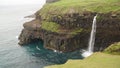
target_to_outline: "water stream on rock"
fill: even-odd
[[[96,20],[97,14],[95,17],[94,15],[93,21],[92,28],[89,41],[88,50],[83,52],[82,56],[84,57],[88,57],[89,56],[93,53],[95,40],[96,30]]]

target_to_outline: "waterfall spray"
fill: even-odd
[[[92,27],[92,28],[89,41],[88,50],[84,52],[83,52],[82,56],[84,57],[88,57],[89,56],[93,53],[95,40],[96,30],[96,19],[97,15],[95,16],[94,17]]]

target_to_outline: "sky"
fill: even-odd
[[[41,4],[46,1],[44,0],[0,0],[0,5],[18,5],[31,4]]]

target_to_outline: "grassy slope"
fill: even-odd
[[[47,4],[41,9],[39,14],[40,14],[42,18],[48,20],[53,16],[54,16],[53,14],[57,15],[61,15],[67,13],[72,13],[76,12],[81,13],[85,11],[97,12],[101,13],[99,12],[105,12],[103,13],[107,12],[114,11],[120,12],[120,6],[119,8],[120,4],[120,0],[101,0],[103,1],[99,0],[60,0],[60,1],[52,3],[49,3]],[[50,24],[43,24],[43,28],[49,30],[53,32],[60,32],[59,29],[60,25],[59,27],[56,26],[58,26],[57,24],[53,24],[49,23]],[[75,30],[72,32],[71,33],[75,34],[79,31],[82,31],[80,30]]]
[[[46,21],[42,22],[42,28],[49,31],[55,32],[59,32],[60,25],[54,22],[44,22]]]
[[[40,14],[40,15],[44,16],[50,14],[48,13],[61,14],[68,13],[71,12],[69,13],[74,12],[79,12],[80,13],[84,11],[89,11],[93,12],[104,13],[114,11],[120,12],[120,0],[60,0],[60,1],[53,3],[47,4],[44,6],[45,7],[41,9]]]
[[[120,42],[116,43],[115,43],[111,45],[103,51],[106,53],[113,54],[115,54],[120,55]]]
[[[91,56],[83,60],[70,60],[66,63],[62,65],[55,65],[47,67],[44,68],[120,68],[120,56],[118,55],[113,55],[101,53],[97,52],[99,53],[95,53]]]
[[[78,33],[82,32],[83,29],[82,28],[78,28],[73,30],[68,31],[70,32],[67,31],[67,32],[59,28],[62,27],[58,24],[54,22],[49,22],[43,21],[41,26],[43,30],[44,29],[52,32],[62,33],[72,35],[76,35]]]

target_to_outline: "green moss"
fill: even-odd
[[[41,28],[52,32],[63,33],[68,34],[75,35],[81,32],[82,32],[83,29],[82,28],[78,28],[70,30],[67,30],[71,32],[63,32],[65,31],[60,29],[60,25],[54,22],[51,22],[43,21],[41,27]]]
[[[118,0],[103,0],[105,1],[97,0],[60,0],[60,1],[52,3],[46,4],[40,11],[40,15],[43,17],[47,17],[51,14],[58,14],[73,13],[83,13],[84,11],[88,11],[100,13],[105,13],[113,11],[117,11],[120,12],[120,6],[119,8],[120,4],[120,1]]]
[[[71,60],[67,61],[67,63],[60,65],[56,65],[45,67],[46,68],[120,68],[120,56],[118,55],[113,55],[97,52],[99,53],[95,53],[89,57],[82,60]]]
[[[104,17],[98,16],[97,17],[97,21],[105,20],[104,19]]]
[[[103,51],[106,53],[118,55],[120,55],[120,42],[116,43],[115,43],[111,45]]]
[[[43,21],[41,26],[42,28],[43,29],[54,32],[59,32],[59,29],[60,25],[54,22],[49,22]]]
[[[75,35],[76,35],[84,30],[82,28],[78,28],[73,30],[70,32],[70,34]]]

